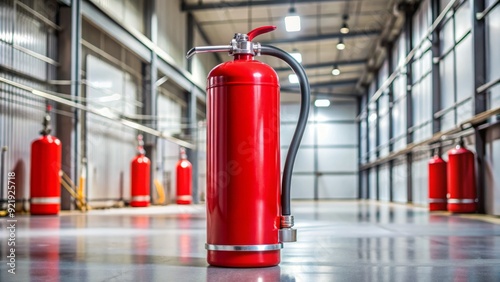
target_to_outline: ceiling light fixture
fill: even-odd
[[[331,73],[333,74],[331,75],[338,76],[340,74],[340,70],[337,65],[334,65],[334,66]]]
[[[290,54],[296,61],[297,59],[297,62],[302,63],[302,56],[300,52],[296,49],[294,48]]]
[[[344,38],[340,37],[339,41],[336,46],[337,49],[340,50],[344,50],[346,46],[343,41],[343,39]]]
[[[295,84],[299,83],[299,82],[298,78],[296,74],[289,74],[288,78],[290,83]]]
[[[348,34],[350,30],[347,23],[348,17],[349,16],[345,14],[344,16],[343,14],[343,24],[341,28],[340,29],[340,33],[344,34]]]
[[[348,23],[343,23],[343,24],[340,30],[340,33],[345,34],[349,33],[349,28],[347,24]]]
[[[285,23],[286,31],[289,32],[293,32],[300,31],[301,29],[301,21],[300,16],[296,14],[296,11],[292,1],[292,6],[290,7],[288,15],[285,18]]]
[[[316,107],[328,107],[330,105],[330,101],[327,99],[319,99],[315,100],[315,103],[314,103]]]

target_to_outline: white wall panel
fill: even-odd
[[[324,175],[318,178],[319,190],[318,189],[319,198],[324,199],[353,199],[358,197],[357,193],[358,177],[357,175]]]
[[[500,129],[498,126],[490,129],[487,133],[486,156],[486,180],[485,203],[485,208],[487,213],[491,215],[500,216]]]
[[[393,172],[393,179],[392,177],[393,185],[393,202],[406,203],[407,201],[407,167],[406,162],[402,161],[394,163]]]
[[[144,8],[144,0],[90,0],[103,10],[108,13],[121,24],[130,28],[135,29],[142,33],[146,32],[145,31]]]
[[[358,109],[356,103],[344,103],[333,103],[328,107],[316,108],[317,114],[316,116],[311,116],[311,120],[322,121],[340,121],[353,120],[356,118]],[[297,114],[298,117],[298,111]]]
[[[485,22],[486,26],[486,45],[487,53],[486,55],[487,81],[492,81],[496,79],[500,78],[500,64],[497,62],[500,62],[500,36],[498,36],[500,33],[500,6],[495,7],[486,18]],[[500,84],[490,89],[490,97],[489,108],[500,107]],[[492,2],[491,0],[488,2]]]
[[[292,179],[291,194],[291,198],[294,199],[314,199],[314,176],[310,175],[293,175]]]
[[[472,48],[473,40],[471,35],[468,35],[465,39],[456,46],[456,62],[457,66],[456,70],[457,96],[457,102],[464,100],[466,98],[473,96],[475,92],[474,89],[474,79],[473,56],[473,52]]]
[[[377,173],[375,168],[371,168],[369,174],[369,198],[375,200],[377,196],[377,180],[376,173]]]
[[[467,32],[471,30],[472,27],[471,6],[472,1],[467,1],[467,2],[460,6],[456,12],[455,15],[455,36],[456,40],[458,40],[464,36]]]
[[[500,84],[495,86],[490,89],[490,95],[489,108],[491,109],[495,108],[500,107]]]
[[[413,193],[412,198],[414,203],[421,205],[427,205],[428,199],[427,179],[428,175],[428,170],[427,166],[428,160],[424,155],[419,156],[421,157],[416,156],[412,165],[412,191]]]
[[[385,164],[379,167],[379,179],[378,183],[379,187],[379,200],[382,201],[388,201],[390,200],[389,181],[390,181],[389,176],[389,171],[388,166],[389,165]]]
[[[156,5],[158,16],[158,44],[167,54],[171,56],[179,67],[186,67],[186,62],[185,53],[188,49],[186,45],[187,24],[186,13],[179,12],[179,8],[181,4],[179,0],[164,1],[162,0],[156,0]]]
[[[355,122],[347,124],[339,124],[331,123],[317,124],[318,132],[318,145],[357,145],[357,128]]]
[[[315,155],[314,153],[314,149],[310,148],[300,148],[297,153],[297,154],[294,166],[294,172],[314,172],[315,167],[314,166],[314,159]],[[284,165],[286,158],[286,156],[283,151],[281,158],[281,161]]]
[[[445,131],[451,129],[455,127],[455,113],[454,111],[450,111],[442,116],[441,119],[441,130]]]
[[[353,198],[357,196],[358,145],[357,134],[358,129],[355,120],[357,113],[357,103],[333,103],[330,107],[322,108],[311,108],[308,124],[299,150],[296,159],[292,179],[297,179],[301,186],[307,186],[307,189],[292,193],[293,198],[314,199],[315,182],[317,183],[318,195],[321,198],[327,197],[342,198],[348,197]],[[281,167],[283,168],[290,141],[294,132],[300,107],[300,104],[281,104]],[[356,181],[348,181],[347,184],[339,185],[338,179],[347,179]],[[335,175],[340,173],[347,173],[350,175]],[[316,173],[322,173],[325,175],[320,177]],[[344,148],[350,144],[353,148]],[[327,176],[336,176],[332,178],[323,178]],[[338,148],[335,146],[343,146]]]
[[[130,162],[135,155],[136,139],[136,131],[102,117],[87,114],[87,130],[86,141],[88,168],[88,190],[87,195],[90,201],[95,200],[115,200],[121,198],[130,199]],[[108,114],[135,114],[135,108],[134,103],[137,98],[137,86],[126,73],[93,56],[87,55],[86,73],[88,84],[92,87],[87,87],[86,94],[89,108]]]
[[[368,197],[368,193],[369,189],[368,184],[368,180],[369,176],[367,171],[365,170],[361,172],[361,183],[358,184],[361,185],[361,195],[358,196],[362,199],[367,199]]]
[[[357,172],[358,168],[357,158],[358,150],[357,148],[336,148],[332,149],[328,148],[323,148],[318,156],[318,169],[321,171],[351,172]]]
[[[291,123],[281,123],[280,130],[280,142],[281,146],[289,146],[296,128],[296,124],[295,123],[289,124]],[[308,123],[301,141],[301,145],[314,145],[314,125],[310,123]]]

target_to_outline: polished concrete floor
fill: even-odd
[[[484,216],[452,215],[445,213],[428,213],[425,208],[360,201],[336,201],[302,202],[292,203],[292,211],[295,216],[299,239],[297,243],[287,243],[282,252],[282,263],[275,267],[255,269],[237,269],[209,267],[205,260],[205,224],[204,205],[96,210],[84,214],[76,212],[64,213],[59,216],[16,216],[15,274],[8,273],[10,266],[6,264],[9,248],[7,239],[10,235],[6,218],[0,219],[0,281],[246,281],[429,281],[500,281],[500,226],[498,219]]]

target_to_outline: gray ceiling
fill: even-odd
[[[276,31],[257,37],[255,41],[276,46],[289,52],[296,49],[302,54],[303,59],[302,64],[306,69],[313,92],[318,96],[326,96],[331,98],[358,95],[362,92],[363,85],[372,78],[368,70],[373,70],[380,61],[380,52],[384,53],[383,42],[390,40],[398,33],[404,20],[404,13],[396,8],[401,0],[356,0],[280,1],[254,0],[250,1],[234,0],[184,0],[182,7],[183,11],[192,13],[201,30],[213,45],[221,45],[228,44],[235,32],[245,33],[258,26],[271,25],[278,26]],[[261,57],[257,59],[269,64],[278,71],[282,88],[295,88],[288,81],[289,71],[285,64],[273,58]],[[285,29],[284,18],[288,13],[292,1],[297,13],[301,16],[302,31],[288,33]],[[346,16],[350,32],[342,35],[340,29]],[[347,48],[341,51],[335,47],[341,36]],[[342,73],[336,77],[331,74],[335,62]],[[291,94],[287,99],[297,99],[298,95]]]

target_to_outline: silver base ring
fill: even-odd
[[[215,251],[270,251],[279,250],[283,248],[283,244],[281,243],[276,244],[258,245],[218,245],[208,244],[209,243],[205,244],[205,248],[208,250]]]

